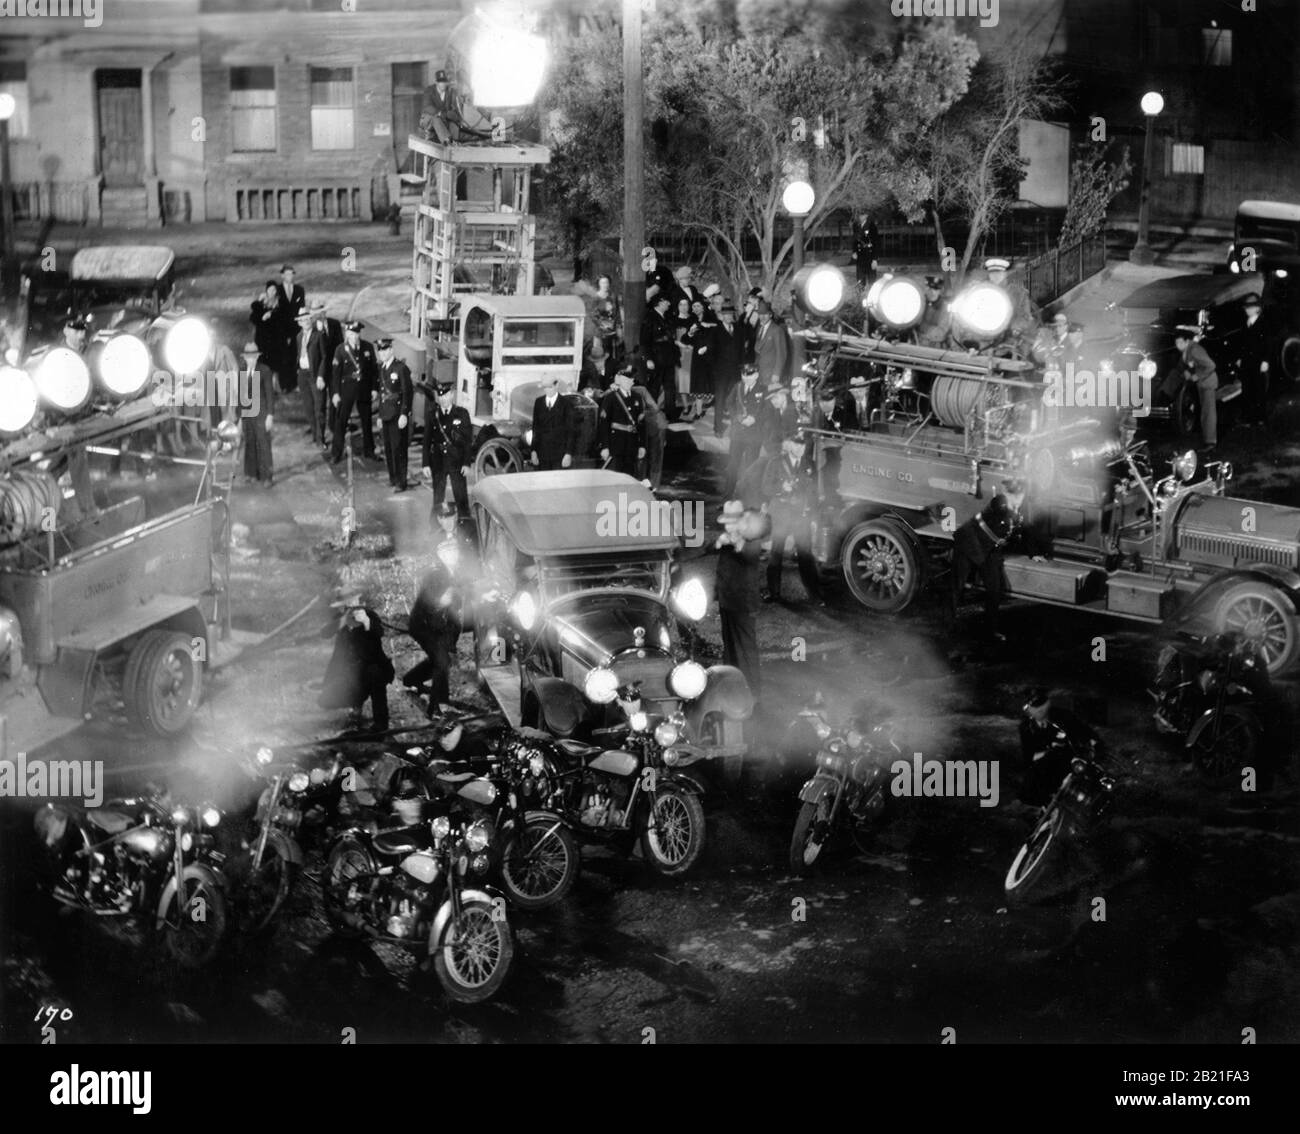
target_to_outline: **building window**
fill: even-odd
[[[277,145],[277,98],[274,66],[269,66],[231,68],[230,74],[231,92],[232,150],[236,152],[276,151]]]
[[[1216,27],[1202,28],[1203,61],[1206,66],[1229,67],[1232,63],[1232,30]]]
[[[29,136],[29,101],[26,74],[26,66],[24,62],[0,62],[0,93],[6,93],[12,96],[15,102],[15,110],[9,121],[9,132],[11,137],[20,138]]]
[[[407,142],[410,135],[417,132],[427,74],[426,63],[392,63],[392,129],[393,145],[398,173],[412,172],[414,168],[414,156],[408,148]]]
[[[1173,175],[1181,174],[1194,175],[1204,175],[1204,147],[1198,144],[1176,143],[1171,143],[1169,155],[1169,165],[1168,172]]]
[[[347,150],[355,148],[354,133],[355,106],[353,68],[325,68],[311,67],[310,72],[311,100],[311,145],[314,150]]]

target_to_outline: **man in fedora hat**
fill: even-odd
[[[438,69],[435,74],[434,82],[426,88],[418,125],[427,140],[432,140],[444,145],[453,142],[475,142],[490,137],[490,125],[482,114],[465,99],[450,81],[445,70]]]
[[[344,325],[344,341],[336,350],[332,364],[333,379],[331,391],[331,402],[335,409],[335,416],[331,457],[335,465],[344,459],[344,449],[354,408],[360,417],[364,458],[376,460],[373,426],[373,392],[375,388],[378,365],[371,345],[360,340],[363,323],[354,321]]]
[[[463,407],[454,404],[454,383],[450,380],[440,380],[431,388],[426,385],[422,387],[426,392],[422,465],[423,473],[432,481],[434,515],[443,501],[447,484],[450,482],[458,514],[461,519],[468,519],[468,477],[473,456],[473,427],[468,411]]]
[[[754,343],[754,359],[761,377],[766,381],[774,379],[784,382],[790,378],[790,357],[791,351],[789,337],[784,324],[776,320],[770,302],[760,297],[754,306],[757,319]]]
[[[395,669],[382,644],[383,632],[381,619],[364,593],[344,593],[331,604],[332,614],[320,635],[335,638],[318,704],[323,708],[348,708],[355,718],[367,700],[371,703],[372,716],[371,731],[382,732],[390,727],[386,688],[395,676]]]
[[[724,431],[724,417],[729,399],[740,378],[743,350],[743,333],[737,322],[735,308],[729,303],[717,304],[717,321],[709,325],[708,348],[714,396],[714,434],[720,438]],[[710,298],[712,303],[721,296],[719,292]]]
[[[244,447],[244,473],[246,480],[270,488],[274,482],[270,433],[273,425],[274,372],[269,364],[261,359],[255,342],[248,342],[244,348],[244,367],[247,378],[244,387],[252,392],[251,404],[240,408]]]
[[[430,686],[428,715],[449,710],[450,677],[457,641],[470,620],[474,566],[457,532],[458,513],[454,503],[444,500],[435,507],[436,520],[442,536],[430,567],[421,578],[408,623],[410,635],[427,655],[403,676],[403,685],[417,691],[427,682]]]
[[[799,414],[791,400],[789,386],[779,379],[774,378],[769,381],[765,394],[765,406],[760,423],[762,450],[771,456],[780,453],[783,442],[793,437],[799,426]]]
[[[812,522],[816,496],[816,478],[812,451],[804,434],[800,433],[783,441],[778,452],[755,463],[746,474],[740,489],[741,498],[751,506],[761,502],[771,519],[771,543],[766,574],[766,585],[760,595],[767,604],[781,599],[781,583],[786,544],[793,540],[800,577],[810,605],[824,606],[819,569],[812,552]]]
[[[1245,318],[1238,340],[1238,371],[1242,384],[1243,423],[1262,426],[1266,423],[1266,400],[1270,378],[1270,356],[1273,344],[1272,334],[1267,322],[1262,316],[1262,306],[1259,294],[1251,291],[1242,301]]]
[[[738,667],[746,678],[752,693],[758,695],[761,685],[760,662],[756,625],[758,566],[766,516],[746,509],[741,499],[729,499],[719,518],[724,530],[715,543],[718,554],[715,582],[715,591],[719,609],[724,663]]]
[[[307,310],[299,313],[296,320],[298,329],[294,339],[293,354],[298,372],[298,385],[306,418],[313,441],[323,446],[333,423],[333,409],[330,399],[333,371],[333,358],[344,337],[338,320],[327,317],[325,303],[317,301]]]
[[[751,364],[742,368],[739,382],[733,387],[727,401],[727,413],[730,421],[729,436],[729,453],[725,492],[729,494],[734,493],[747,467],[757,459],[761,451],[763,434],[761,424],[765,411],[765,395],[759,384],[759,372],[757,367]]]
[[[378,361],[379,416],[382,427],[386,462],[390,486],[398,493],[406,491],[409,441],[409,420],[413,403],[413,386],[410,371],[405,363],[396,357],[392,338],[384,337],[377,340],[375,345]]]
[[[1215,449],[1217,442],[1217,390],[1219,386],[1216,363],[1198,340],[1199,327],[1192,325],[1178,325],[1174,333],[1174,343],[1180,355],[1180,361],[1169,369],[1160,392],[1172,402],[1176,400],[1185,382],[1194,382],[1199,402],[1203,452],[1209,452]]]

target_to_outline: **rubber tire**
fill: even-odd
[[[1282,374],[1289,382],[1294,383],[1300,380],[1300,336],[1291,335],[1284,340],[1278,352],[1278,366]]]
[[[297,868],[296,864],[282,854],[272,845],[268,845],[263,862],[263,871],[273,861],[280,864],[280,872],[275,896],[268,911],[260,922],[254,924],[245,920],[241,907],[242,903],[236,903],[236,924],[241,934],[253,937],[258,937],[268,933],[292,891]],[[246,888],[251,882],[251,873],[245,884]]]
[[[821,844],[812,862],[805,860],[805,851],[812,826],[827,797],[823,796],[819,801],[803,801],[794,826],[789,853],[789,863],[791,871],[800,876],[807,877],[814,873],[829,841],[830,832]]]
[[[1028,900],[1027,895],[1036,882],[1040,881],[1055,858],[1054,849],[1060,846],[1064,817],[1059,808],[1053,807],[1049,815],[1038,823],[1029,837],[1020,849],[1008,870],[1004,883],[1004,887],[1008,901],[1019,902]],[[1049,829],[1039,855],[1029,865],[1023,875],[1017,876],[1017,870],[1028,856],[1031,842],[1043,827],[1045,822]]]
[[[566,861],[559,883],[547,894],[540,896],[525,894],[513,882],[509,866],[511,854],[521,836],[513,833],[507,841],[502,855],[501,876],[502,887],[513,904],[526,911],[541,910],[557,904],[565,898],[574,885],[580,870],[581,860],[579,846],[571,831],[561,822],[549,838],[561,844],[566,856]],[[524,832],[537,828],[549,828],[557,822],[552,819],[536,817],[524,820]]]
[[[705,818],[702,804],[694,792],[676,785],[660,787],[654,794],[651,804],[643,810],[642,829],[640,836],[642,854],[655,872],[664,877],[674,877],[687,873],[699,858],[705,842]],[[665,861],[655,848],[656,837],[652,820],[652,812],[666,796],[682,801],[690,831],[686,852],[680,860],[674,863]]]
[[[480,899],[470,899],[462,904],[462,916],[468,912],[486,911],[487,917],[497,928],[501,951],[493,974],[481,985],[471,987],[459,982],[449,966],[446,958],[452,947],[448,944],[448,936],[455,927],[454,919],[449,919],[433,951],[433,967],[440,983],[449,998],[457,1003],[472,1004],[482,1003],[495,995],[509,976],[514,956],[514,932],[508,921],[492,919],[493,905]]]
[[[1287,631],[1285,640],[1277,657],[1268,659],[1268,669],[1271,676],[1275,677],[1291,668],[1300,656],[1300,622],[1289,599],[1278,588],[1253,580],[1244,580],[1229,587],[1216,602],[1213,615],[1213,625],[1218,632],[1239,627],[1229,627],[1227,620],[1230,608],[1237,603],[1250,599],[1257,599],[1272,605],[1280,616]]]
[[[164,917],[169,916],[178,899],[184,894],[184,903],[187,907],[193,894],[187,883],[194,882],[202,884],[207,900],[207,906],[204,924],[209,927],[209,941],[205,950],[196,957],[181,954],[177,950],[177,932],[164,926],[161,930],[163,950],[177,966],[191,971],[203,968],[215,958],[224,943],[230,919],[225,896],[219,887],[214,889],[207,887],[206,882],[193,866],[186,866],[183,871],[170,904],[164,912]]]
[[[475,483],[486,477],[523,471],[525,466],[523,458],[518,449],[511,441],[502,437],[493,437],[484,442],[475,453],[472,466],[472,471]],[[490,471],[488,454],[492,455]]]
[[[883,613],[895,613],[903,610],[915,600],[923,584],[924,563],[921,550],[910,529],[897,520],[884,518],[867,521],[855,526],[847,535],[841,549],[841,565],[847,586],[857,601],[869,609]],[[869,541],[881,541],[890,555],[897,558],[896,569],[902,572],[902,585],[890,596],[884,596],[866,587],[859,579],[855,564],[863,544]]]
[[[138,639],[129,653],[122,688],[128,713],[134,724],[153,736],[168,739],[178,736],[191,722],[202,699],[203,689],[203,665],[193,657],[192,637],[179,631],[157,629],[146,632]],[[168,654],[178,649],[189,660],[191,687],[179,718],[169,721],[163,720],[151,704],[154,680],[157,668]]]
[[[1260,777],[1259,758],[1261,754],[1261,738],[1252,719],[1236,706],[1228,705],[1223,712],[1224,723],[1231,721],[1235,727],[1243,730],[1249,741],[1246,753],[1242,760],[1229,767],[1224,765],[1216,757],[1219,750],[1219,745],[1206,746],[1201,743],[1211,732],[1213,725],[1208,725],[1191,749],[1192,758],[1200,774],[1207,783],[1221,786],[1234,781],[1239,781],[1242,768],[1252,766]]]
[[[322,902],[329,924],[341,938],[358,938],[364,936],[364,929],[344,921],[342,906],[335,894],[337,884],[333,878],[337,862],[346,853],[355,851],[364,859],[370,872],[375,869],[373,857],[362,843],[352,838],[345,838],[330,849],[321,886],[323,898]]]
[[[1180,435],[1188,437],[1200,434],[1200,407],[1199,394],[1194,382],[1185,381],[1174,396],[1173,415],[1175,426]]]

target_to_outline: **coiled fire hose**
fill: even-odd
[[[0,479],[0,543],[12,543],[49,528],[48,523],[43,530],[43,522],[47,516],[52,520],[57,516],[62,497],[55,477],[48,472],[33,470],[21,470],[9,473]]]

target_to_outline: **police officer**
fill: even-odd
[[[762,686],[756,623],[757,598],[756,587],[761,544],[767,533],[768,517],[759,512],[747,510],[740,499],[727,500],[719,518],[724,530],[715,543],[718,554],[715,587],[719,611],[724,663],[738,667],[746,678],[751,691],[757,696]]]
[[[632,389],[635,373],[634,366],[626,365],[616,372],[614,387],[602,398],[597,441],[601,458],[612,470],[636,476],[639,462],[646,458],[646,436],[645,407]]]
[[[1006,492],[999,490],[983,510],[958,527],[954,535],[954,544],[949,613],[951,622],[955,624],[962,593],[971,574],[978,572],[984,587],[985,635],[992,641],[1004,641],[996,626],[1003,587],[1003,569],[1005,558],[1005,547],[1015,530],[1016,512]]]
[[[1008,280],[1007,274],[1012,262],[1002,257],[993,257],[986,260],[984,265],[989,281],[1003,289],[1011,301],[1013,312],[1011,321],[1003,337],[1003,341],[1013,342],[1023,351],[1027,349],[1040,322],[1038,308],[1033,302],[1027,290],[1021,283]]]
[[[454,387],[452,381],[438,381],[433,388],[434,398],[426,400],[422,454],[422,467],[425,475],[431,477],[434,497],[434,515],[443,500],[447,483],[450,480],[458,514],[462,520],[469,517],[467,485],[473,446],[472,424],[467,409],[453,404]]]
[[[780,452],[769,459],[763,474],[763,482],[771,491],[767,506],[772,522],[771,546],[766,573],[766,588],[760,596],[768,604],[780,600],[783,564],[787,542],[793,539],[800,577],[811,605],[825,607],[818,566],[812,552],[812,521],[815,502],[815,472],[806,439],[800,435],[782,441]]]
[[[354,406],[360,416],[363,442],[363,454],[366,459],[376,460],[373,429],[373,393],[376,383],[378,365],[372,346],[359,339],[363,324],[355,321],[344,325],[344,342],[336,350],[333,361],[331,402],[335,409],[334,433],[331,453],[333,464],[343,460],[345,443]]]
[[[386,463],[390,485],[399,493],[408,488],[407,480],[409,421],[413,400],[413,385],[409,369],[404,362],[394,356],[392,338],[380,338],[376,343],[379,365],[378,385],[380,398],[379,415],[382,425]]]
[[[916,332],[917,340],[921,344],[940,348],[948,341],[951,325],[951,317],[948,301],[943,297],[944,285],[943,277],[936,275],[926,275],[925,280],[925,292],[926,306]]]
[[[763,451],[770,455],[779,454],[784,441],[793,437],[800,423],[799,414],[790,397],[790,388],[779,379],[773,378],[769,382],[766,394],[766,403],[759,421]]]

